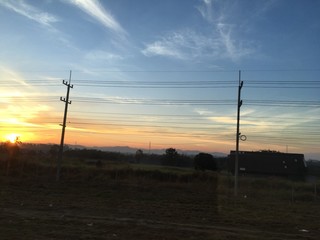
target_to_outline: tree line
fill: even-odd
[[[63,155],[65,159],[78,159],[89,164],[95,164],[98,166],[102,166],[103,162],[106,161],[127,162],[139,164],[148,164],[168,166],[194,168],[198,170],[212,170],[214,171],[218,169],[218,159],[214,158],[211,154],[205,153],[200,153],[194,156],[181,154],[174,148],[167,148],[164,154],[152,154],[144,153],[143,150],[139,149],[134,153],[124,153],[82,148],[70,148],[65,146]],[[12,161],[18,158],[49,158],[54,159],[58,157],[59,145],[53,144],[37,144],[21,143],[18,138],[14,143],[8,142],[1,143],[0,148],[0,158],[4,158],[8,161]]]

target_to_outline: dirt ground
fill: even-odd
[[[65,180],[58,182],[38,179],[32,180],[8,178],[2,177],[0,183],[0,239],[111,239],[197,239],[319,239],[320,233],[320,205],[311,203],[308,208],[298,203],[289,205],[259,203],[245,199],[236,200],[231,196],[221,195],[215,186],[210,181],[185,183],[169,182],[162,182],[145,179],[111,179],[100,181],[71,181]]]

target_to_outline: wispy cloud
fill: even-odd
[[[11,69],[5,66],[1,65],[0,66],[0,77],[4,82],[6,81],[16,83],[21,85],[21,87],[30,87],[30,86],[23,78],[23,77],[18,74],[18,73]]]
[[[59,21],[59,19],[55,16],[49,13],[42,11],[39,9],[26,3],[24,0],[2,0],[1,2],[0,0],[0,5],[1,5],[21,15],[42,25],[47,26],[51,26],[51,24]]]
[[[123,36],[127,34],[126,32],[113,16],[101,5],[99,1],[95,0],[68,0],[70,3],[76,6],[82,10],[84,12],[89,15],[100,23],[108,29],[113,31],[121,36]]]
[[[45,31],[47,31],[55,36],[58,41],[69,48],[77,51],[78,49],[68,39],[69,37],[64,33],[58,30],[53,24],[62,20],[55,15],[42,10],[28,3],[24,0],[0,0],[0,7],[2,6],[18,14],[39,24],[43,27]]]
[[[94,60],[101,61],[106,61],[110,62],[112,61],[123,60],[124,58],[123,56],[116,54],[101,50],[94,50],[89,52],[85,55],[85,59],[91,60],[96,61]]]
[[[159,56],[163,56],[180,59],[184,59],[187,57],[182,48],[185,37],[185,36],[178,33],[171,33],[171,34],[167,36],[162,38],[162,39],[146,45],[145,49],[141,50],[144,55],[149,57],[158,55]]]
[[[198,10],[204,19],[211,25],[214,30],[217,39],[221,44],[223,51],[221,51],[222,56],[230,59],[236,61],[240,59],[253,53],[254,49],[250,44],[251,41],[235,37],[235,33],[234,28],[235,24],[228,22],[228,17],[224,10],[219,11],[217,7],[218,3],[217,1],[209,0],[203,0],[201,5],[197,7]],[[224,7],[220,9],[225,9]]]
[[[198,58],[199,56],[212,55],[218,55],[219,47],[219,42],[215,39],[209,38],[194,31],[189,29],[190,30],[174,31],[169,33],[165,36],[158,40],[152,43],[146,45],[145,49],[142,50],[142,53],[146,56],[156,56],[156,55],[169,57],[173,58],[186,60]]]
[[[149,57],[154,56],[162,56],[184,60],[193,60],[197,61],[199,59],[212,58],[212,57],[217,59],[228,58],[236,61],[238,59],[253,52],[250,48],[244,47],[239,44],[236,45],[236,41],[232,38],[230,29],[224,25],[219,25],[217,31],[208,35],[206,34],[198,33],[190,29],[178,31],[172,31],[160,39],[152,43],[146,44],[145,48],[141,51],[144,55]]]
[[[219,23],[218,25],[217,23],[217,28],[219,35],[219,39],[221,43],[221,44],[225,51],[224,53],[225,57],[229,58],[235,61],[239,60],[241,58],[249,55],[253,53],[254,53],[255,50],[247,44],[244,44],[244,41],[234,39],[233,37],[232,26],[227,24]]]
[[[203,4],[202,4],[198,6],[196,6],[196,7],[204,19],[205,19],[210,22],[213,20],[212,11],[213,0],[202,0]]]
[[[161,56],[183,60],[191,60],[196,61],[200,59],[212,58],[219,59],[230,59],[233,61],[237,61],[240,59],[253,53],[254,49],[252,46],[252,41],[236,38],[234,31],[234,25],[225,22],[226,16],[222,13],[215,13],[214,10],[215,2],[211,0],[203,0],[201,5],[196,7],[196,8],[212,30],[208,32],[200,32],[190,29],[171,31],[159,39],[151,43],[147,43],[142,51],[144,55],[149,57],[154,56]]]

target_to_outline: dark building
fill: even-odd
[[[274,175],[279,176],[283,176],[296,177],[305,175],[307,166],[303,154],[289,153],[285,153],[270,151],[239,151],[239,174],[248,174],[246,173],[255,174]],[[228,157],[228,169],[234,174],[235,167],[235,163],[236,151],[231,151]]]

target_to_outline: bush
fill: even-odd
[[[209,170],[216,171],[217,169],[217,164],[214,158],[211,154],[205,153],[198,153],[194,158],[194,165],[196,170],[200,170],[204,171],[205,170]]]

